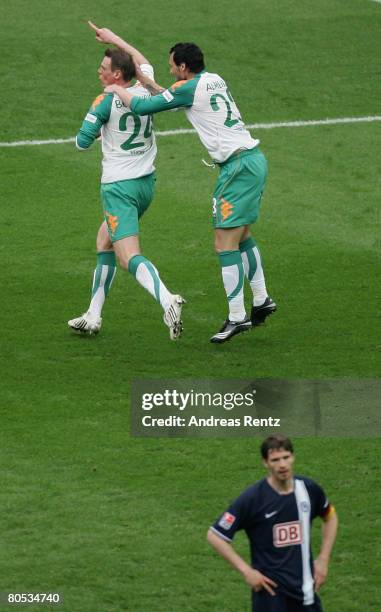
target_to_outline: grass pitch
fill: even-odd
[[[99,147],[81,156],[70,144],[0,149],[3,231],[1,281],[3,287],[1,373],[2,544],[0,555],[0,591],[62,591],[66,611],[196,612],[249,610],[249,594],[241,579],[208,549],[203,537],[208,526],[242,488],[262,475],[257,457],[259,440],[142,440],[129,437],[130,381],[136,378],[357,378],[378,377],[377,260],[380,244],[377,228],[380,185],[378,160],[380,123],[256,130],[270,165],[269,181],[255,235],[263,255],[269,289],[280,309],[267,325],[217,348],[207,342],[226,316],[225,303],[210,227],[211,194],[216,175],[200,163],[205,154],[195,135],[158,137],[157,198],[142,221],[142,251],[156,264],[168,286],[188,298],[184,310],[185,332],[180,343],[170,343],[157,304],[120,269],[104,310],[103,332],[94,340],[69,335],[65,321],[86,310],[95,258],[95,235],[101,216],[99,201]],[[365,0],[303,2],[266,0],[210,3],[192,2],[185,20],[178,21],[179,2],[146,2],[123,17],[122,9],[105,2],[29,2],[17,0],[3,13],[0,30],[4,37],[1,141],[73,137],[99,88],[95,71],[103,53],[84,24],[87,18],[113,29],[141,48],[156,66],[158,82],[168,83],[167,50],[176,40],[193,39],[205,50],[208,68],[225,76],[247,123],[376,115],[380,98],[378,21],[381,7]],[[378,559],[373,538],[379,527],[377,491],[378,440],[298,440],[298,470],[320,481],[339,511],[341,527],[328,581],[322,595],[327,612],[377,611]],[[181,112],[156,117],[157,130],[189,127]],[[248,554],[243,536],[236,541],[241,554]]]

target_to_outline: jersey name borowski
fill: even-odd
[[[294,521],[283,523],[273,525],[273,542],[274,546],[278,548],[286,546],[302,544],[302,527],[300,521]]]

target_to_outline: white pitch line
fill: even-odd
[[[76,138],[72,137],[70,138],[62,139],[40,140],[21,141],[5,142],[0,142],[0,147],[10,147],[31,146],[37,146],[53,144],[59,144],[74,143]]]
[[[377,122],[381,121],[381,116],[367,116],[365,117],[356,117],[340,118],[316,120],[312,120],[271,123],[263,123],[251,124],[245,125],[249,129],[268,129],[285,128],[304,127],[326,125],[346,124],[368,122]],[[0,148],[11,147],[48,145],[51,144],[63,144],[75,142],[75,137],[63,139],[38,140],[5,142],[0,142]],[[193,129],[174,129],[176,130],[156,131],[156,136],[173,136],[189,134],[194,134],[197,132]],[[378,0],[381,4],[381,0]]]

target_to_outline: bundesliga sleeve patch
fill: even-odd
[[[231,528],[234,523],[236,519],[236,517],[228,512],[225,512],[217,524],[225,530],[229,530]]]
[[[167,102],[171,102],[174,98],[170,91],[169,90],[165,90],[162,94],[165,99]]]
[[[85,120],[94,124],[97,122],[97,117],[94,115],[90,113],[88,113],[85,118]]]

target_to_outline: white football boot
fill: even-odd
[[[181,317],[182,305],[186,303],[184,299],[179,295],[173,295],[172,300],[170,306],[166,310],[163,317],[164,323],[169,327],[170,335],[170,340],[177,340],[180,336],[182,332],[183,328]]]
[[[88,335],[96,335],[100,331],[102,323],[102,318],[92,318],[88,312],[77,318],[68,321],[68,326],[75,332],[79,334]]]

